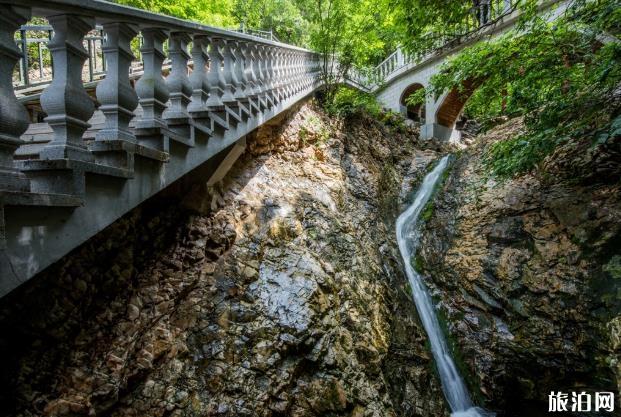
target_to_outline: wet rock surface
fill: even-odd
[[[516,122],[509,122],[480,139],[480,146],[472,148],[458,158],[434,201],[428,208],[419,257],[416,261],[422,268],[440,308],[460,365],[478,401],[508,416],[547,415],[547,397],[551,391],[618,391],[621,380],[619,330],[621,312],[618,294],[621,275],[621,189],[618,181],[599,181],[592,177],[586,181],[555,171],[554,166],[566,169],[569,163],[562,158],[563,153],[577,159],[577,153],[559,150],[556,161],[548,160],[548,178],[528,175],[498,183],[486,175],[481,160],[481,147],[490,141],[511,137],[516,132]],[[588,171],[587,161],[575,166]],[[584,153],[585,159],[596,160],[591,153]]]
[[[248,139],[248,150],[221,184],[212,189],[198,183],[189,194],[149,201],[0,302],[1,368],[0,414],[10,416],[272,416],[431,417],[448,415],[402,270],[394,236],[394,220],[412,188],[439,153],[415,147],[415,132],[399,133],[362,116],[336,124],[308,103],[283,119],[273,121]]]

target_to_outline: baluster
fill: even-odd
[[[300,51],[298,60],[299,64],[300,72],[299,90],[302,91],[306,88],[306,61],[305,56],[303,52],[301,52]]]
[[[164,118],[168,120],[175,120],[179,122],[186,122],[189,116],[187,109],[193,90],[188,75],[188,62],[190,55],[188,52],[188,45],[191,39],[189,34],[182,32],[174,32],[170,34],[169,43],[169,56],[171,60],[171,72],[166,79],[166,83],[169,91],[170,99],[170,106],[163,114]]]
[[[273,72],[270,47],[265,45],[260,46],[262,52],[263,60],[263,67],[265,88],[268,95],[273,102],[275,102],[274,98],[273,85]]]
[[[253,77],[254,81],[254,93],[257,97],[258,102],[263,108],[267,108],[267,104],[265,100],[264,91],[263,89],[264,87],[262,74],[260,68],[260,56],[256,44],[249,44],[249,52],[251,59],[251,65],[252,69],[251,73]]]
[[[22,55],[14,40],[14,34],[16,30],[30,19],[30,10],[25,8],[18,8],[2,5],[0,10],[0,68],[0,189],[15,191],[29,191],[29,183],[25,175],[14,167],[14,153],[23,142],[20,137],[27,129],[29,124],[27,111],[23,105],[19,103],[15,95],[12,83],[13,70],[20,59]]]
[[[240,44],[242,54],[244,57],[244,71],[246,75],[247,83],[247,89],[249,92],[249,96],[257,96],[256,81],[256,75],[254,72],[254,64],[253,62],[254,58],[252,49],[250,45],[247,41],[241,41]]]
[[[249,99],[246,93],[246,82],[243,65],[244,64],[239,41],[233,40],[229,40],[227,43],[227,48],[231,56],[231,80],[232,88],[234,93],[233,96],[240,110],[240,116],[243,117],[249,115],[251,111],[249,104]]]
[[[294,95],[297,93],[298,70],[297,65],[297,54],[294,50],[291,53],[291,76],[290,80],[291,84],[291,94]]]
[[[304,71],[303,72],[303,78],[304,86],[303,84],[304,89],[308,89],[310,85],[309,82],[310,77],[309,62],[309,54],[305,52],[303,54],[303,67]]]
[[[286,73],[285,79],[286,87],[286,93],[287,99],[293,95],[293,84],[292,86],[293,79],[293,75],[292,60],[293,56],[291,51],[285,51],[285,59],[286,65],[285,63]]]
[[[83,134],[90,126],[88,121],[94,112],[94,104],[84,88],[82,81],[82,68],[88,55],[83,46],[84,37],[94,26],[94,19],[73,15],[56,15],[47,18],[54,30],[54,36],[48,46],[51,53],[54,71],[54,76],[51,84],[46,88],[41,97],[41,104],[43,109],[47,114],[45,120],[53,131],[53,139],[40,152],[41,159],[63,159],[67,158],[85,161],[94,161],[94,157],[86,147],[82,139]]]
[[[208,59],[206,49],[208,42],[208,38],[203,35],[194,35],[191,53],[193,61],[193,70],[189,78],[192,88],[192,94],[191,101],[188,107],[188,111],[196,113],[207,111],[206,103],[208,96],[209,87],[207,83],[207,65]]]
[[[282,76],[281,67],[282,63],[281,58],[281,49],[277,47],[272,47],[272,54],[273,82],[273,86],[277,100],[279,102],[283,99],[282,88]]]
[[[123,23],[108,23],[103,25],[106,35],[106,40],[102,49],[105,57],[107,70],[104,80],[99,83],[96,89],[97,100],[101,103],[100,109],[105,117],[104,127],[96,133],[96,140],[123,140],[136,143],[136,138],[129,128],[129,123],[134,116],[134,112],[138,104],[138,97],[129,80],[129,68],[134,57],[131,50],[131,41],[138,33],[137,27]]]
[[[297,59],[297,88],[298,92],[302,91],[304,87],[304,60],[303,53],[299,52],[296,53]]]
[[[209,96],[206,104],[210,107],[219,107],[224,105],[223,101],[222,101],[224,82],[222,74],[222,56],[220,50],[222,43],[222,39],[217,37],[212,37],[210,40],[210,46],[208,54],[209,56],[209,70],[208,74]]]
[[[246,70],[246,62],[243,51],[243,42],[237,40],[233,49],[233,53],[235,60],[234,70],[238,83],[235,90],[235,99],[239,100],[243,100],[250,96],[251,92],[248,86],[248,80]]]
[[[233,55],[231,49],[231,40],[222,40],[223,72],[223,76],[224,86],[222,100],[226,103],[231,103],[235,102],[234,94],[235,90],[234,83],[237,83],[235,74],[234,73],[234,66]]]
[[[255,74],[257,78],[257,86],[258,90],[262,95],[266,90],[265,79],[265,75],[263,71],[263,58],[259,44],[254,44],[253,49],[255,58],[254,63]]]
[[[140,50],[144,64],[144,71],[143,75],[136,84],[136,89],[143,112],[141,119],[136,124],[137,128],[143,128],[147,129],[157,127],[166,127],[166,123],[162,120],[162,115],[167,106],[166,105],[169,98],[169,91],[165,80],[162,75],[162,67],[165,56],[163,48],[163,44],[167,37],[166,33],[163,30],[155,28],[149,28],[142,30],[143,43]]]
[[[302,89],[303,68],[302,61],[301,53],[296,51],[295,55],[296,59],[296,93],[299,93]]]

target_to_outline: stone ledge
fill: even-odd
[[[83,205],[83,200],[80,198],[75,196],[63,194],[49,194],[22,192],[0,191],[0,206],[32,206],[55,207],[78,207]]]
[[[136,144],[121,140],[112,140],[110,141],[96,141],[90,142],[88,148],[93,152],[125,151],[133,153],[138,156],[162,162],[169,162],[169,155],[168,153],[138,144]]]
[[[39,159],[37,160],[33,160],[15,161],[19,169],[25,172],[43,171],[64,170],[74,170],[94,174],[122,178],[133,178],[133,173],[128,170],[100,164],[89,162],[79,161],[68,159],[43,160]]]

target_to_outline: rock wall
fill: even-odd
[[[415,148],[416,132],[400,132],[363,117],[354,117],[343,123],[331,121],[310,103],[260,129],[248,139],[248,150],[224,181],[213,189],[198,182],[185,196],[172,193],[150,200],[0,302],[0,414],[8,416],[265,416],[438,417],[448,415],[401,268],[394,237],[394,221],[400,203],[438,152]]]
[[[620,360],[621,284],[621,187],[617,177],[609,175],[615,168],[618,175],[620,161],[612,162],[613,154],[606,153],[606,164],[589,166],[590,161],[602,161],[604,156],[594,156],[587,143],[583,152],[575,151],[575,143],[560,148],[546,163],[546,175],[525,175],[499,183],[487,175],[480,157],[484,147],[492,141],[513,137],[520,128],[519,121],[511,121],[478,140],[478,144],[457,158],[435,201],[427,208],[420,257],[415,261],[423,268],[441,308],[456,354],[473,391],[490,408],[505,416],[548,415],[547,397],[551,391],[618,391],[621,381]],[[569,166],[578,167],[584,175],[567,175]],[[604,168],[608,175],[593,176]]]

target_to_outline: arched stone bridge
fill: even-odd
[[[0,0],[0,297],[18,286],[151,196],[200,166],[209,168],[205,181],[214,183],[222,177],[245,148],[245,135],[320,88],[320,57],[307,50],[241,33],[219,29],[97,0]],[[28,40],[25,29],[16,44],[15,33],[33,17],[45,17],[50,24],[48,48],[54,65],[48,81],[37,83],[30,79],[30,61],[23,57],[32,41],[39,49],[39,76],[44,76],[40,39]],[[141,65],[136,63],[132,41],[140,34]],[[94,63],[92,46],[99,39],[103,62]],[[28,97],[37,97],[44,120],[40,121]],[[82,74],[88,57],[89,76]]]
[[[374,68],[370,75],[364,76],[354,71],[346,81],[348,85],[374,94],[384,108],[400,113],[408,118],[421,123],[421,137],[425,139],[434,138],[450,141],[458,140],[461,134],[456,125],[468,99],[477,87],[474,83],[466,83],[461,93],[455,89],[444,93],[437,98],[428,94],[424,105],[416,106],[407,106],[405,99],[419,89],[427,89],[430,85],[431,78],[441,70],[443,64],[450,58],[468,46],[487,38],[499,35],[513,27],[519,19],[519,10],[515,7],[518,0],[491,0],[483,13],[479,10],[472,13],[478,17],[485,16],[476,29],[468,28],[465,36],[445,40],[427,52],[417,56],[406,55],[400,48]],[[553,20],[566,10],[571,1],[567,0],[542,1],[539,12],[548,20]]]

